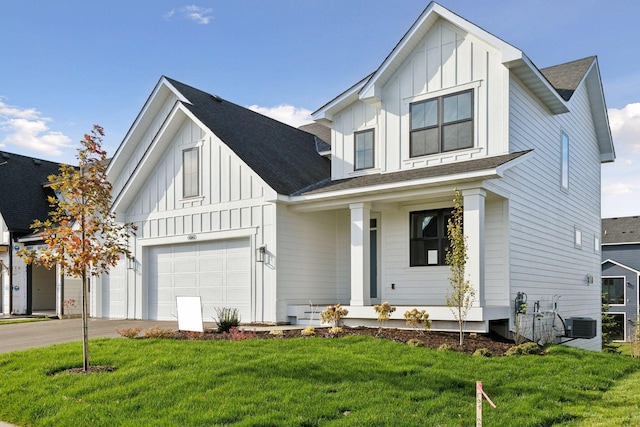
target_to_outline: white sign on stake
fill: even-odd
[[[178,320],[178,330],[185,331],[204,332],[202,306],[200,297],[181,297],[176,297]]]

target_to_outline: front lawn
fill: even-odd
[[[81,343],[74,343],[0,355],[0,419],[22,425],[49,426],[73,425],[118,426],[188,426],[192,425],[297,426],[333,425],[340,426],[466,426],[475,425],[475,381],[482,381],[486,392],[498,406],[494,409],[485,404],[484,421],[486,426],[549,426],[564,423],[578,427],[597,407],[608,412],[606,396],[618,390],[615,386],[638,377],[640,362],[620,355],[592,353],[559,346],[552,347],[546,355],[481,358],[455,352],[441,352],[371,337],[329,338],[228,341],[184,341],[161,339],[97,339],[90,342],[91,365],[114,365],[118,370],[84,375],[59,372],[70,367],[81,366],[82,356]],[[640,425],[640,412],[636,411],[635,419],[618,425]]]

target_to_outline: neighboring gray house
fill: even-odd
[[[55,194],[47,185],[49,175],[59,173],[59,163],[6,152],[0,152],[0,314],[29,315],[35,312],[63,315],[63,299],[79,300],[81,294],[78,280],[60,275],[59,269],[50,269],[37,265],[26,265],[23,260],[16,255],[16,251],[25,246],[42,244],[40,237],[32,234],[30,226],[36,218],[42,221],[47,219],[50,208],[47,198]]]
[[[445,303],[451,273],[445,261],[447,220],[457,189],[464,198],[464,231],[468,238],[467,275],[477,294],[466,323],[467,331],[514,330],[516,295],[525,292],[545,316],[600,318],[600,164],[615,160],[597,58],[590,57],[539,70],[522,51],[434,2],[430,4],[375,71],[312,113],[315,124],[326,127],[323,137],[284,125],[216,96],[162,76],[116,152],[108,170],[118,220],[137,224],[139,233],[129,241],[135,260],[121,263],[92,287],[92,312],[94,316],[167,320],[176,319],[176,296],[201,296],[205,319],[211,319],[217,307],[235,307],[242,313],[242,321],[312,323],[309,302],[319,305],[340,303],[348,307],[347,325],[377,324],[372,305],[385,300],[398,307],[388,325],[404,326],[403,311],[416,307],[429,312],[433,329],[456,331],[456,319]],[[572,341],[572,345],[600,351],[600,333],[595,338]]]
[[[640,303],[638,288],[640,284],[640,216],[631,216],[633,217],[608,218],[602,220],[602,289],[604,301],[609,304],[609,314],[615,319],[618,329],[613,339],[628,341],[632,338],[638,321],[638,314]]]

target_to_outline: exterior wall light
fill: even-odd
[[[263,263],[265,262],[266,246],[264,245],[262,245],[258,247],[256,251],[256,262],[260,262]]]

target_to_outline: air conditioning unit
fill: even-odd
[[[573,317],[566,319],[565,324],[566,328],[565,333],[566,336],[572,338],[580,338],[587,339],[594,338],[597,333],[597,320],[585,317]]]

